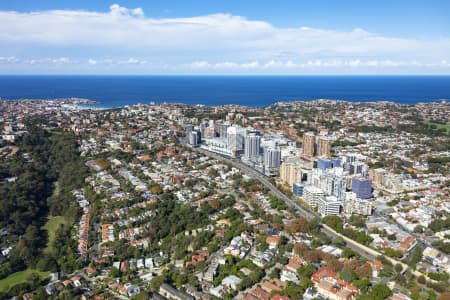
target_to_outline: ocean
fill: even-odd
[[[446,100],[450,99],[450,76],[52,76],[0,76],[0,99],[36,98],[46,99],[78,97],[97,101],[96,107],[116,107],[130,104],[156,102],[180,102],[188,104],[218,105],[229,104],[235,104],[259,107],[264,107],[278,101],[299,100],[330,99],[353,101],[377,101],[386,100],[401,103],[413,103]]]

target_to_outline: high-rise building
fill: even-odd
[[[281,152],[279,148],[266,148],[264,152],[264,163],[267,167],[272,168],[277,168],[280,166],[281,160]]]
[[[282,163],[280,167],[280,179],[285,183],[291,186],[295,183],[298,183],[302,181],[303,171],[301,165],[298,160],[298,157],[293,157]]]
[[[261,137],[258,132],[251,132],[246,135],[245,140],[244,154],[244,158],[248,160],[254,160],[258,155],[259,157],[260,151]]]
[[[188,142],[189,144],[194,147],[198,146],[201,142],[201,132],[198,130],[194,130],[190,132],[189,131]]]
[[[331,158],[331,142],[332,140],[330,138],[322,136],[321,135],[318,139],[317,155],[321,157]]]
[[[363,199],[368,199],[372,197],[372,180],[364,177],[354,177],[352,180],[352,189],[358,198]]]
[[[239,126],[235,125],[227,128],[227,143],[228,149],[234,153],[233,155],[236,156],[241,153],[244,149],[244,141],[246,133],[246,130]]]
[[[205,130],[205,136],[203,137],[210,139],[215,137],[216,135],[216,131],[214,123],[210,123],[212,122],[210,121],[209,125]]]
[[[275,175],[276,175],[279,169],[281,162],[281,150],[278,148],[265,148],[264,151],[264,170],[265,174],[270,176]]]
[[[334,177],[332,183],[333,181],[333,188],[332,195],[334,195],[338,200],[342,202],[345,196],[345,195],[347,184],[345,177]]]
[[[304,134],[303,139],[303,156],[309,158],[315,157],[314,156],[315,150],[314,152],[315,146],[315,134],[312,132],[308,132]]]
[[[208,127],[209,129],[209,125],[208,121],[202,121],[200,125],[200,130],[201,136],[205,137],[206,135],[206,131]]]
[[[227,131],[230,126],[231,125],[227,124],[221,123],[223,124],[217,124],[217,128],[219,137],[224,138],[226,139],[227,137]]]
[[[339,201],[342,201],[347,188],[347,183],[343,168],[339,167],[335,167],[324,170],[316,168],[312,170],[308,177],[308,184],[318,188],[325,192],[326,194],[336,196]]]
[[[194,127],[192,124],[187,124],[186,126],[185,124],[185,129],[186,137],[188,138],[191,131],[193,131]]]
[[[379,169],[371,170],[371,175],[373,180],[373,184],[376,186],[384,185],[383,184],[383,180],[384,178],[387,174],[386,170],[381,168],[377,168]]]

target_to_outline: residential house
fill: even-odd
[[[338,278],[337,273],[328,268],[322,267],[317,271],[313,274],[311,278],[318,293],[327,298],[331,300],[347,300],[354,299],[360,292],[358,288],[352,284]]]

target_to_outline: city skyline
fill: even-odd
[[[263,300],[450,300],[450,17],[450,1],[390,0],[370,1],[345,0],[223,1],[200,0],[110,1],[74,0],[0,1],[0,196],[0,299],[32,300],[63,299],[100,300],[104,299]]]
[[[450,7],[443,0],[425,4],[420,1],[399,1],[394,4],[384,1],[373,4],[362,4],[355,1],[347,1],[337,4],[330,1],[320,1],[314,4],[285,1],[282,6],[265,1],[257,3],[250,1],[243,4],[232,1],[228,3],[197,1],[189,5],[180,1],[157,1],[147,4],[131,1],[104,3],[91,3],[87,1],[60,1],[20,2],[4,1],[0,6],[0,18],[3,22],[0,32],[0,74],[153,74],[157,75],[192,74],[264,75],[269,74],[291,75],[370,74],[379,75],[414,74],[450,75],[450,27],[446,12]]]

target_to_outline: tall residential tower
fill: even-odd
[[[318,139],[317,155],[321,157],[331,158],[331,139],[327,137],[321,136]]]
[[[315,153],[314,149],[315,143],[315,134],[312,132],[308,132],[304,134],[303,139],[303,156],[307,158],[310,158],[314,157],[314,153]]]
[[[248,160],[252,160],[259,156],[260,152],[261,137],[259,133],[260,132],[251,132],[246,135],[245,140],[244,154],[244,158]]]

